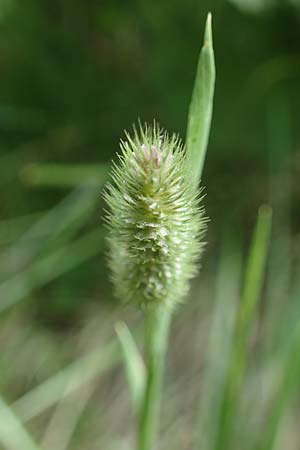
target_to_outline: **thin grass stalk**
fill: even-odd
[[[145,319],[146,323],[146,348],[147,378],[138,431],[138,450],[152,450],[156,438],[160,413],[160,409],[161,391],[165,360],[171,317],[171,309],[167,307],[162,307],[147,311]]]

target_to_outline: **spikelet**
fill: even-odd
[[[198,263],[203,247],[202,237],[206,229],[206,220],[203,207],[200,206],[200,191],[189,182],[189,176],[186,170],[186,155],[179,138],[174,134],[171,138],[154,123],[154,127],[140,126],[138,131],[134,128],[133,137],[126,133],[126,141],[121,141],[121,152],[118,163],[113,165],[112,176],[113,182],[107,186],[104,196],[108,206],[106,221],[109,231],[109,262],[116,296],[125,303],[134,304],[140,307],[155,307],[159,305],[167,305],[171,307],[182,301],[188,292],[189,280],[197,273]]]

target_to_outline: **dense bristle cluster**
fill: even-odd
[[[141,126],[138,133],[135,129],[133,139],[126,133],[126,141],[121,142],[121,151],[118,164],[113,164],[113,184],[109,185],[105,193],[105,198],[109,208],[106,218],[109,229],[109,262],[116,294],[122,301],[144,307],[162,304],[174,305],[182,300],[188,291],[188,281],[195,275],[200,254],[203,247],[201,240],[206,227],[203,209],[200,205],[199,191],[191,185],[186,168],[185,153],[177,136],[170,137],[155,125],[153,128]]]

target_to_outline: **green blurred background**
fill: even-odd
[[[116,365],[115,349],[105,353],[114,340],[114,322],[124,318],[136,328],[140,319],[137,313],[119,308],[112,296],[105,260],[105,232],[102,219],[104,205],[100,194],[108,177],[110,162],[118,150],[119,138],[139,119],[151,122],[154,118],[165,128],[185,138],[187,116],[207,11],[212,11],[217,72],[213,122],[203,179],[206,190],[205,203],[210,222],[202,273],[194,283],[190,300],[176,316],[170,353],[170,379],[181,384],[172,389],[160,448],[189,449],[194,400],[201,391],[202,372],[215,299],[220,289],[224,295],[236,295],[243,281],[241,273],[259,207],[264,202],[273,206],[273,231],[263,297],[255,327],[261,331],[254,338],[254,347],[261,339],[271,356],[282,340],[274,333],[284,314],[286,328],[278,334],[283,337],[295,319],[293,299],[300,296],[297,285],[300,248],[300,148],[300,2],[296,0],[163,0],[159,1],[75,0],[0,0],[0,7],[0,333],[0,389],[7,402],[15,404],[15,410],[24,422],[30,419],[29,428],[44,449],[132,449],[133,430],[125,384],[120,366],[99,378],[100,365]],[[40,398],[26,396],[47,379],[63,372],[73,362],[81,361],[83,369],[94,367],[93,377],[76,374],[86,387],[64,402],[61,398],[66,380],[57,389],[57,399],[47,384],[44,392],[53,400],[45,406]],[[279,448],[300,449],[300,436],[293,424],[300,413],[298,409],[285,418],[289,425]],[[79,358],[103,348],[104,356],[96,354],[96,366]],[[248,448],[238,433],[227,448]],[[172,440],[169,431],[181,424],[179,435]],[[221,254],[226,261],[219,270]],[[264,421],[250,425],[256,430]],[[260,322],[265,310],[266,323]],[[175,392],[184,392],[178,400]],[[25,397],[25,403],[13,403]]]

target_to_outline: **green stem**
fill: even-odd
[[[166,307],[162,307],[147,311],[146,320],[146,340],[147,362],[147,377],[144,397],[141,410],[138,434],[138,450],[152,450],[155,442],[157,432],[160,410],[160,402],[162,382],[163,377],[165,356],[167,347],[168,335],[171,317],[171,309]]]

